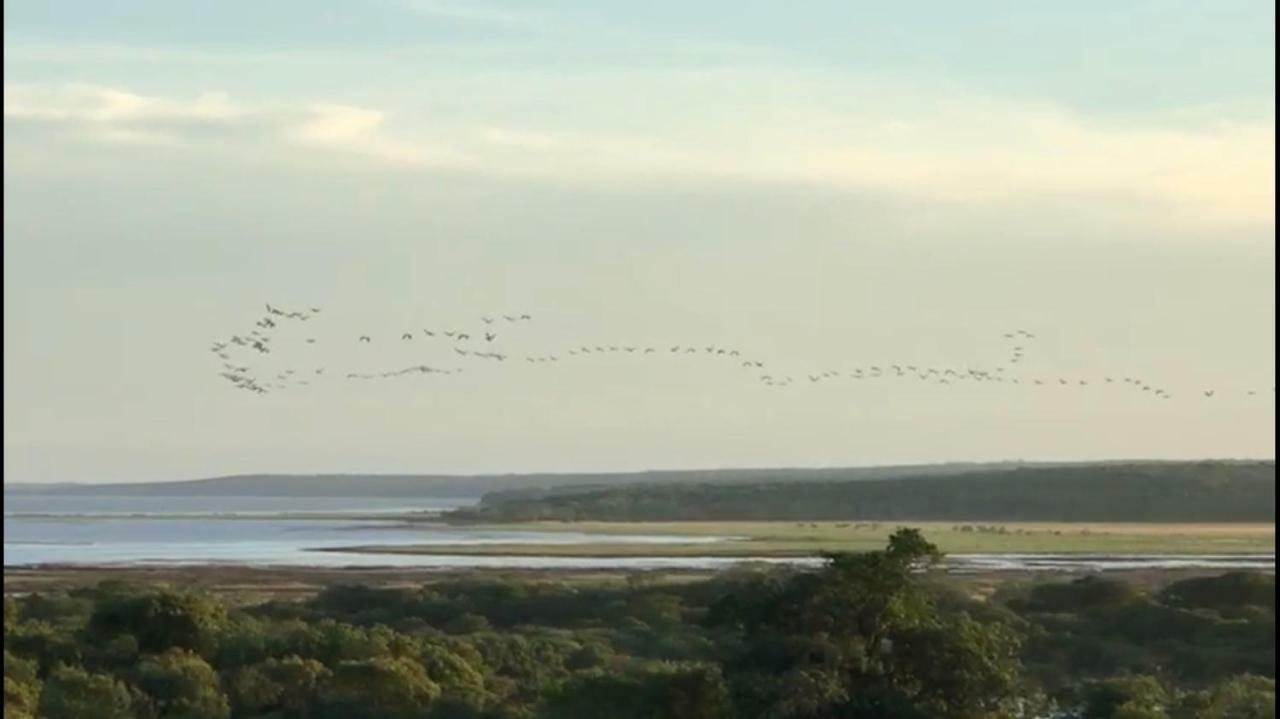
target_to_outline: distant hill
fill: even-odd
[[[893,477],[866,478],[862,480],[757,481],[731,484],[699,482],[509,490],[486,495],[477,507],[460,509],[449,515],[459,521],[596,520],[602,521],[821,520],[1207,522],[1275,522],[1275,462],[1209,462],[1125,463],[1036,466],[977,470],[946,476],[926,469]]]
[[[725,484],[789,482],[836,482],[879,479],[945,477],[1008,472],[1030,468],[1111,466],[1117,463],[1051,463],[997,462],[833,468],[674,470],[621,473],[462,475],[390,475],[332,474],[298,475],[265,474],[228,476],[183,481],[109,484],[4,484],[4,494],[147,496],[382,497],[479,497],[488,493],[507,490],[592,486],[614,487],[635,484]],[[1177,464],[1152,462],[1153,467]],[[1225,466],[1239,463],[1222,462]]]

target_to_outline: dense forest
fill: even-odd
[[[820,571],[738,569],[703,580],[638,575],[629,581],[575,578],[509,579],[481,575],[436,580],[415,588],[332,587],[304,600],[241,601],[168,589],[111,583],[65,592],[5,598],[5,718],[360,719],[898,719],[1081,716],[1091,719],[1260,719],[1274,717],[1274,576],[1235,574],[1179,581],[1148,591],[1105,577],[1007,586],[985,601],[971,598],[928,568],[939,558],[936,549],[914,530],[900,530],[883,551],[832,556]]]
[[[904,478],[939,478],[1049,467],[1069,467],[1082,471],[1089,468],[1101,468],[1134,462],[1056,463],[994,462],[855,467],[673,470],[599,473],[551,473],[456,475],[416,474],[396,475],[328,474],[304,475],[258,474],[217,477],[184,481],[98,484],[59,483],[55,484],[5,483],[4,493],[19,495],[194,496],[333,497],[455,498],[478,497],[486,493],[510,490],[546,490],[559,487],[617,487],[635,484],[745,484],[793,482],[833,482]],[[1255,464],[1248,462],[1215,461],[1211,462],[1145,462],[1140,465],[1155,468],[1193,467],[1229,467]]]
[[[642,484],[619,487],[563,487],[544,490],[512,490],[486,494],[478,507],[460,509],[449,515],[457,521],[588,520],[615,521],[800,520],[1107,521],[1152,522],[1273,522],[1275,518],[1275,464],[1271,461],[1083,465],[1027,467],[971,472],[955,476],[906,476],[890,479],[737,483]]]

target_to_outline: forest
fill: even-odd
[[[941,476],[930,473],[884,479],[734,483],[639,484],[623,486],[570,487],[503,491],[486,494],[478,506],[456,510],[448,516],[455,521],[620,521],[889,520],[1110,522],[1275,522],[1275,462],[1205,462],[1197,463],[1107,464],[1018,467]]]
[[[824,719],[984,719],[1077,716],[1093,719],[1260,719],[1274,716],[1274,575],[1246,573],[1187,578],[1152,587],[1104,577],[1004,582],[993,596],[977,598],[934,568],[940,552],[916,530],[903,529],[878,551],[830,555],[821,570],[739,568],[701,579],[637,573],[624,580],[539,574],[515,578],[482,574],[444,577],[411,587],[332,586],[303,599],[203,594],[162,586],[105,582],[83,588],[5,598],[5,718],[186,719],[411,719]]]

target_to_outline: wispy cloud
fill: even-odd
[[[556,27],[547,18],[500,6],[466,0],[399,0],[401,6],[420,15],[451,20],[532,30],[547,30]]]
[[[114,88],[89,85],[39,85],[6,83],[4,93],[5,117],[22,120],[114,123],[119,122],[221,122],[240,119],[247,111],[233,104],[224,92],[205,92],[189,100],[152,97]]]
[[[466,117],[439,124],[405,116],[393,127],[383,109],[337,103],[267,106],[239,104],[223,93],[203,93],[188,99],[149,96],[114,87],[5,85],[5,122],[52,126],[93,142],[168,144],[233,141],[227,134],[209,135],[209,127],[232,128],[287,150],[340,154],[391,167],[459,169],[477,173],[573,181],[677,179],[801,183],[965,202],[1016,202],[1020,198],[1057,195],[1117,198],[1185,221],[1274,224],[1274,122],[1210,122],[1189,128],[1103,125],[1059,108],[960,96],[931,100],[915,108],[854,112],[811,107],[763,107],[732,125],[693,113],[680,125],[656,124],[646,131],[586,130]]]
[[[357,154],[378,161],[402,166],[435,167],[465,165],[464,155],[445,145],[422,142],[412,142],[390,138],[382,129],[386,116],[381,111],[345,105],[321,104],[309,108],[307,118],[286,128],[285,136],[294,143],[310,147]]]
[[[189,99],[148,96],[116,88],[80,84],[60,85],[5,84],[4,113],[6,123],[59,127],[87,138],[111,143],[171,145],[182,143],[193,130],[203,127],[228,126],[246,121],[252,113],[245,108],[234,104],[225,92],[206,92]]]

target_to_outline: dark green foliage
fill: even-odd
[[[89,630],[97,637],[105,640],[127,635],[135,637],[141,651],[149,653],[160,652],[170,648],[196,650],[205,646],[226,618],[225,609],[219,603],[198,595],[164,591],[153,594],[135,595],[107,595],[97,604],[89,621]]]
[[[772,481],[766,475],[749,484],[700,483],[695,482],[501,491],[486,495],[479,506],[455,511],[451,516],[459,521],[587,520],[617,521],[810,520],[1084,521],[1215,522],[1275,521],[1275,466],[1273,462],[1224,463],[1208,462],[1027,467],[976,470],[962,474],[942,474],[925,470],[888,479]]]
[[[219,677],[212,667],[198,656],[180,649],[172,649],[162,654],[145,657],[138,663],[135,675],[136,688],[140,689],[144,715],[165,719],[225,719],[230,716],[228,700],[221,688]]]
[[[1161,594],[1162,601],[1172,606],[1194,609],[1226,610],[1256,608],[1265,610],[1274,609],[1275,595],[1275,576],[1256,573],[1234,572],[1220,576],[1190,579],[1172,583]]]
[[[594,582],[485,576],[440,579],[418,588],[333,587],[311,598],[230,608],[217,598],[119,585],[10,599],[6,603],[5,717],[271,718],[562,719],[585,716],[630,719],[991,719],[1046,716],[1050,703],[1097,718],[1252,719],[1274,715],[1274,577],[1240,573],[1178,582],[1154,593],[1108,578],[1034,582],[981,602],[930,571],[938,551],[915,530],[901,530],[882,551],[834,556],[818,571],[738,568],[703,581],[669,582],[651,578]]]
[[[733,716],[727,686],[717,672],[704,668],[682,669],[664,668],[657,671],[626,675],[592,674],[575,679],[556,692],[547,702],[542,715],[561,719],[595,719],[601,717],[620,719],[727,719]]]
[[[51,673],[44,685],[40,700],[39,715],[44,719],[81,719],[88,716],[97,719],[128,719],[133,716],[131,695],[125,685],[110,675],[91,673],[77,667],[58,665]]]
[[[1149,676],[1135,676],[1102,681],[1090,686],[1087,690],[1083,715],[1084,719],[1165,719],[1170,705],[1170,697],[1158,680]]]
[[[338,664],[324,690],[325,708],[323,715],[344,719],[410,719],[420,716],[441,694],[441,687],[429,677],[422,666],[412,659],[383,656],[359,661],[345,661]]]
[[[1272,719],[1276,716],[1274,679],[1251,675],[1242,675],[1220,682],[1207,690],[1193,694],[1183,699],[1177,713],[1179,717],[1202,719]]]
[[[42,688],[42,684],[37,675],[38,666],[35,661],[21,659],[5,651],[4,656],[4,707],[3,716],[7,719],[32,719],[36,714]]]

